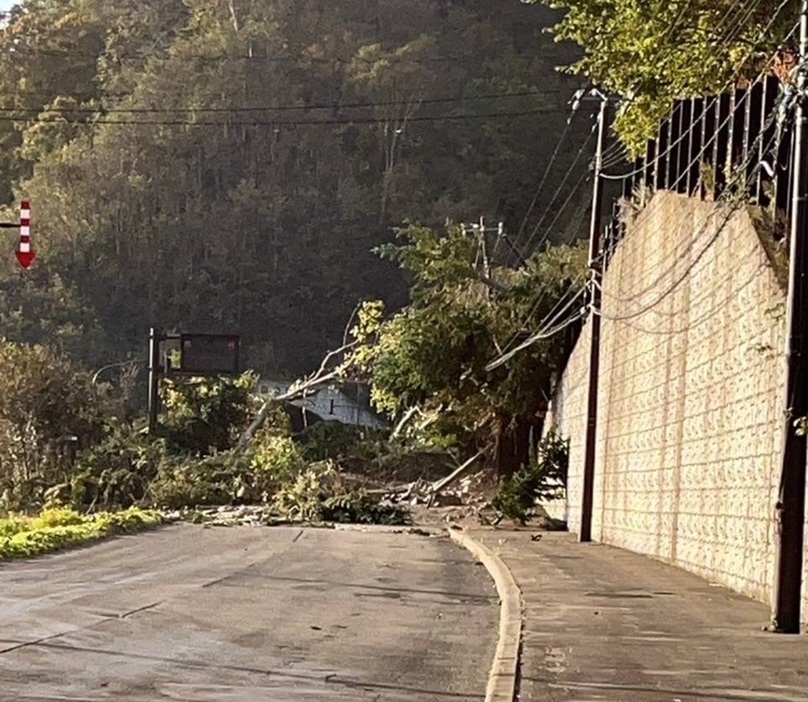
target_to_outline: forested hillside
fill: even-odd
[[[6,230],[0,274],[0,333],[9,339],[52,344],[95,366],[142,354],[147,326],[242,333],[249,364],[262,372],[295,373],[310,368],[328,346],[339,342],[346,319],[361,298],[383,298],[394,308],[406,301],[406,284],[397,268],[373,255],[372,248],[392,240],[392,229],[408,220],[433,226],[479,219],[504,220],[517,250],[524,249],[555,188],[543,188],[532,208],[536,187],[566,125],[568,99],[579,83],[553,69],[576,58],[542,31],[559,19],[553,10],[512,0],[347,0],[336,3],[323,0],[28,0],[13,10],[0,34],[0,200],[8,205],[4,220],[15,219],[18,198],[32,200],[37,264],[22,277],[12,257],[14,232]],[[574,161],[583,138],[571,138],[555,162],[557,181],[573,166],[584,173],[586,159]],[[574,205],[549,234],[550,240],[566,240],[587,213]],[[571,128],[581,136],[592,126],[582,117]]]

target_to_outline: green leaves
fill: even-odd
[[[158,513],[134,508],[115,513],[101,513],[90,516],[84,516],[72,510],[58,508],[45,510],[36,518],[18,518],[0,519],[0,561],[5,559],[31,557],[75,546],[120,534],[132,533],[157,527],[164,522]]]
[[[161,385],[161,393],[165,410],[161,423],[161,430],[172,450],[202,456],[232,448],[234,440],[247,422],[252,401],[252,394],[257,378],[251,374],[245,374],[237,379],[210,379],[196,378],[175,380],[167,379]]]
[[[523,525],[529,520],[535,501],[549,501],[563,498],[566,490],[569,461],[569,441],[562,438],[552,429],[542,439],[528,464],[522,467],[512,475],[502,480],[492,504],[503,515]]]
[[[567,344],[563,335],[539,342],[493,373],[485,371],[488,363],[540,323],[572,287],[582,284],[587,255],[582,247],[553,246],[533,256],[524,268],[492,267],[491,273],[493,287],[482,280],[480,242],[475,235],[450,226],[443,235],[422,226],[413,225],[398,232],[400,245],[384,247],[379,253],[399,264],[411,278],[411,303],[398,313],[381,322],[377,305],[365,311],[373,322],[356,335],[361,343],[351,362],[370,379],[372,401],[378,410],[396,419],[412,406],[436,411],[440,418],[430,425],[438,443],[450,435],[466,443],[483,428],[492,424],[496,416],[533,416],[542,409],[550,395],[552,383],[563,362]]]
[[[585,54],[570,70],[585,76],[601,88],[625,98],[614,128],[634,153],[642,152],[646,139],[655,134],[660,120],[668,114],[674,99],[700,97],[729,89],[736,82],[756,76],[791,31],[797,18],[797,1],[766,0],[752,3],[740,3],[734,0],[546,0],[546,4],[567,11],[554,30],[557,41],[572,41],[581,46]]]

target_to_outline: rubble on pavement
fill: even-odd
[[[409,483],[378,485],[369,485],[367,479],[363,487],[366,492],[377,496],[381,504],[405,507],[410,511],[413,525],[444,529],[447,525],[468,526],[499,526],[504,517],[492,506],[492,500],[496,492],[496,482],[489,471],[480,471],[461,478],[451,485],[436,491],[435,486],[441,481],[433,482],[421,478]],[[210,527],[241,526],[279,526],[296,523],[282,517],[268,506],[259,505],[251,506],[236,506],[205,507],[189,510],[168,512],[165,516],[170,521],[180,520],[203,524]],[[546,514],[545,510],[537,506],[532,528],[555,529],[560,525]],[[358,485],[360,476],[353,476]]]

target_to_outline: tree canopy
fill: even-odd
[[[616,129],[627,144],[635,151],[642,147],[645,139],[653,135],[675,99],[697,97],[725,91],[736,83],[754,77],[770,63],[777,51],[793,43],[799,4],[796,0],[622,0],[542,0],[551,7],[564,10],[565,14],[554,30],[557,40],[576,42],[585,54],[571,69],[599,86],[624,98]]]
[[[351,364],[365,372],[371,384],[371,397],[377,409],[396,420],[415,406],[426,416],[431,416],[429,433],[441,443],[456,443],[461,450],[510,442],[510,457],[498,460],[499,467],[511,471],[527,461],[530,429],[538,440],[554,384],[570,350],[570,336],[560,333],[537,339],[509,362],[492,369],[492,361],[527,338],[554,313],[566,323],[577,319],[579,309],[564,311],[562,302],[575,297],[570,293],[582,288],[587,268],[587,250],[582,246],[557,245],[537,251],[524,266],[513,267],[491,260],[483,264],[484,243],[478,234],[452,226],[443,235],[429,228],[412,225],[398,233],[403,243],[381,247],[380,254],[397,262],[412,276],[411,303],[387,318],[380,303],[365,306],[355,333],[362,346],[352,353]]]

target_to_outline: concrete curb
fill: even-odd
[[[516,695],[516,687],[519,665],[522,628],[521,593],[510,571],[501,559],[487,547],[472,537],[464,530],[449,527],[448,532],[452,540],[472,553],[485,567],[495,582],[501,603],[498,644],[489,677],[485,698],[486,702],[514,702]]]

